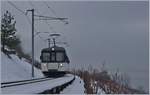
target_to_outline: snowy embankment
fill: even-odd
[[[77,76],[75,76],[75,78],[74,82],[62,91],[61,94],[84,94],[85,88],[84,87],[84,83],[82,79],[81,79]]]
[[[75,75],[75,79],[73,83],[67,87],[61,92],[59,93],[64,94],[85,94],[84,82],[80,77],[76,76]],[[105,94],[105,92],[101,89],[103,88],[98,87],[97,90],[97,94]],[[93,85],[93,89],[94,91],[94,87]]]
[[[31,69],[32,67],[30,63],[28,63],[24,60],[27,60],[23,58],[21,59],[19,59],[18,56],[17,56],[13,54],[9,55],[11,56],[11,59],[6,55],[2,52],[1,53],[1,63],[0,61],[1,69],[1,82],[15,81],[20,80],[24,80],[33,78],[31,76]],[[34,68],[35,72],[34,71],[35,75],[35,78],[45,77],[44,76],[41,71],[42,70],[40,70],[36,68]]]

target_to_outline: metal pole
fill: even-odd
[[[31,75],[33,79],[34,77],[34,9],[31,9],[31,10],[27,10],[27,14],[28,12],[29,11],[33,12],[32,13],[32,68],[31,72],[32,74]]]
[[[50,49],[50,39],[48,39],[48,45]]]
[[[30,10],[32,11],[32,77],[34,77],[34,9]]]
[[[31,10],[27,10],[27,14],[28,12],[29,11],[33,12],[32,13],[32,68],[31,72],[32,74],[31,75],[33,79],[34,77],[34,9],[31,9]]]
[[[56,45],[55,42],[55,38],[53,38],[54,47]]]

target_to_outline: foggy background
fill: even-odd
[[[48,16],[57,17],[55,16],[62,17],[67,17],[69,22],[66,26],[63,22],[59,21],[47,21],[48,24],[46,24],[46,21],[35,21],[35,31],[40,32],[60,33],[61,37],[57,41],[64,41],[68,42],[69,46],[61,45],[65,47],[71,62],[70,65],[71,68],[83,68],[81,67],[87,68],[90,63],[94,68],[96,68],[100,69],[100,68],[104,62],[106,63],[105,68],[114,73],[118,68],[120,72],[125,73],[129,75],[131,79],[131,85],[134,87],[143,86],[148,92],[149,80],[149,57],[148,53],[149,45],[148,47],[149,38],[148,40],[149,34],[149,29],[148,31],[149,24],[148,20],[149,14],[149,10],[148,1],[111,1],[107,2],[101,1],[73,1],[75,2],[63,1],[64,2],[59,1],[55,2],[45,1],[51,8],[49,8],[41,1],[10,1],[14,4],[19,8],[25,12],[28,9],[35,8],[35,14],[38,14]],[[14,17],[16,21],[16,27],[18,34],[21,39],[23,48],[25,52],[31,54],[31,25],[27,19],[27,17],[13,7],[7,2],[2,1],[1,4],[1,15],[3,15],[6,10],[10,11]],[[48,38],[48,34],[41,33],[39,38],[39,34],[35,38],[35,58],[40,61],[40,49],[48,47],[48,42],[44,40]],[[29,18],[31,18],[31,13],[28,13]]]

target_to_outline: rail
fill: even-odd
[[[8,93],[12,91],[16,91],[14,92],[12,93],[31,93],[29,94],[35,93],[42,94],[46,93],[47,94],[51,94],[51,93],[53,94],[60,93],[60,91],[61,91],[75,80],[75,77],[68,75],[67,75],[63,77],[51,78],[40,78],[28,80],[15,81],[9,82],[5,82],[1,83],[1,88],[3,93]],[[38,86],[47,85],[46,83],[49,83],[53,85],[45,86],[41,87],[41,88],[40,90]],[[35,89],[30,89],[33,87]],[[19,90],[14,90],[14,89],[18,89]],[[30,84],[34,83],[33,84],[33,85]],[[22,90],[20,89],[25,89],[23,90]],[[66,82],[63,81],[65,80]],[[26,90],[27,91],[23,91],[25,90]],[[57,82],[58,80],[58,84]],[[54,85],[53,83],[54,81]],[[60,81],[62,82],[59,82]]]
[[[32,79],[24,80],[14,81],[6,82],[2,82],[1,85],[6,84],[16,83],[21,82],[29,81],[33,80],[44,79],[45,77],[44,78],[40,78]]]
[[[44,81],[51,80],[53,78],[36,78],[38,79],[25,80],[18,81],[6,82],[1,83],[1,88],[3,88],[8,87],[21,85],[33,83]]]

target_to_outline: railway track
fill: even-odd
[[[47,78],[39,78],[28,80],[15,81],[9,82],[5,82],[1,83],[1,87],[2,93],[7,94],[11,93],[18,94],[24,93],[25,94],[29,94],[34,93],[38,94],[39,93],[44,94],[42,93],[47,94],[52,94],[50,93],[57,94],[61,92],[59,91],[61,91],[67,86],[72,83],[75,79],[75,77],[72,77],[74,76],[67,74],[69,75],[66,75],[62,77],[58,77],[52,78],[53,77]]]
[[[37,79],[24,80],[19,81],[5,82],[1,83],[1,88],[9,87],[21,85],[29,84],[39,82],[50,80],[55,79],[53,78],[35,78]]]

